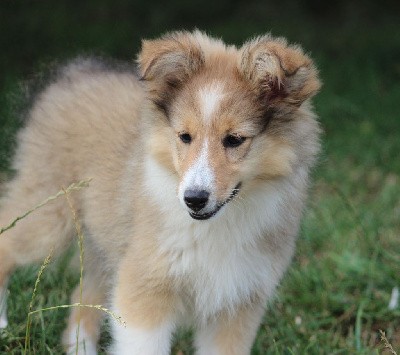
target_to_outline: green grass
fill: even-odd
[[[400,308],[389,310],[388,305],[393,287],[400,286],[400,122],[399,114],[400,90],[400,31],[388,12],[388,17],[362,20],[348,12],[344,13],[339,24],[329,17],[324,21],[309,17],[305,11],[298,19],[292,7],[285,15],[290,19],[282,22],[276,15],[278,7],[272,8],[267,28],[259,11],[261,2],[257,2],[243,10],[237,2],[229,17],[216,21],[202,19],[199,24],[188,21],[187,27],[192,28],[194,24],[238,43],[247,36],[273,29],[274,34],[282,34],[302,43],[311,51],[320,69],[324,87],[314,102],[324,130],[322,154],[318,165],[294,260],[266,314],[253,349],[253,354],[377,354],[383,352],[384,345],[380,338],[379,330],[383,330],[394,349],[400,351]],[[58,48],[59,44],[43,46],[43,54],[29,46],[21,51],[31,50],[36,62],[29,68],[39,67],[42,60],[58,55],[63,56],[90,48],[128,58],[139,45],[140,32],[127,38],[126,32],[136,28],[123,21],[120,29],[114,34],[109,18],[98,10],[97,16],[106,16],[104,29],[96,22],[87,33],[79,28],[67,33],[62,23],[54,28],[55,36],[63,34],[70,39],[80,37],[88,41],[73,48]],[[39,267],[29,267],[17,271],[11,279],[8,305],[10,326],[0,333],[0,353],[20,354],[24,349],[27,315]],[[15,134],[19,124],[12,112],[13,106],[21,104],[16,93],[19,80],[26,77],[26,57],[24,62],[10,63],[10,73],[4,72],[0,94],[0,171],[7,172]],[[68,295],[79,280],[79,270],[69,267],[70,253],[44,271],[35,299],[34,310],[68,303]],[[65,308],[33,315],[30,333],[32,354],[61,353],[59,340],[68,313]],[[158,18],[154,12],[145,35],[151,35],[177,26],[163,18],[161,10]],[[186,332],[178,335],[174,348],[175,352],[192,353],[190,333]],[[18,58],[18,49],[9,52],[10,58]],[[105,350],[109,338],[106,333],[102,345]],[[215,15],[221,11],[216,4],[212,10]],[[107,32],[104,43],[97,39]],[[28,26],[36,27],[35,22],[33,18]]]

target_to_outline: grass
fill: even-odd
[[[283,24],[271,17],[270,27],[275,28],[274,32],[304,43],[306,48],[310,48],[320,70],[325,85],[314,102],[324,130],[323,151],[317,168],[307,210],[304,217],[295,258],[265,316],[253,348],[253,354],[391,354],[400,352],[400,308],[388,308],[393,288],[400,285],[400,145],[398,107],[400,100],[400,67],[397,60],[400,47],[400,33],[397,25],[389,17],[371,22],[347,15],[351,20],[344,20],[338,25],[329,18],[324,23],[305,16]],[[34,266],[19,270],[11,277],[8,306],[10,326],[0,333],[0,353],[19,354],[25,350],[28,311],[39,269]],[[34,298],[33,310],[69,304],[68,295],[79,280],[79,270],[69,268],[71,252],[56,262],[51,262],[41,275]],[[12,72],[3,76],[0,94],[0,170],[7,173],[15,135],[18,125],[13,114],[13,106],[21,104],[18,97],[13,95],[23,72],[11,63]],[[30,314],[30,353],[58,354],[62,351],[59,342],[67,314],[68,308],[57,308],[50,311]],[[264,18],[259,14],[257,1],[243,12],[232,10],[231,16],[224,20],[196,25],[221,35],[234,42],[254,33],[265,32]],[[128,46],[124,31],[116,33],[115,41],[108,37],[102,51],[124,57],[122,45]],[[174,353],[192,354],[190,331],[178,334],[174,347]],[[146,29],[146,35],[156,33],[164,20],[152,17],[153,25]],[[58,48],[47,51],[43,57],[67,53]],[[84,33],[92,39],[101,34],[101,28],[94,26],[92,35]],[[108,337],[105,332],[102,351],[106,349]],[[63,31],[60,25],[54,29],[56,34]],[[122,26],[126,31],[129,27],[124,21]],[[68,36],[78,36],[77,32],[73,32]],[[137,39],[132,47],[139,47]],[[12,59],[16,52],[9,52]],[[255,17],[248,16],[252,10]],[[162,30],[173,24],[169,23]]]
[[[0,229],[0,235],[12,228],[21,220],[50,202],[64,195],[70,208],[75,226],[77,237],[79,253],[79,263],[80,267],[79,278],[79,283],[80,297],[78,303],[57,305],[46,307],[40,307],[34,309],[38,288],[42,280],[45,270],[52,261],[52,251],[44,260],[37,274],[33,289],[26,320],[24,343],[22,351],[22,344],[20,344],[17,350],[25,354],[29,354],[33,352],[31,345],[31,339],[32,317],[37,314],[40,314],[43,328],[44,330],[43,313],[50,311],[56,311],[62,309],[70,309],[74,307],[82,307],[93,308],[103,312],[117,321],[122,325],[125,325],[124,321],[117,315],[102,305],[82,304],[83,273],[84,245],[84,237],[80,223],[75,209],[69,196],[70,192],[82,189],[88,187],[91,179],[86,179],[72,184],[66,188],[62,188],[59,192],[52,196],[50,196],[43,201],[20,216],[18,216],[6,226]],[[78,323],[77,334],[77,343],[79,338],[79,329],[80,323]],[[14,349],[6,349],[7,353],[12,353]],[[62,351],[60,348],[56,351]],[[49,348],[47,350],[51,351]]]

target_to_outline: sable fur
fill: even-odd
[[[12,219],[72,182],[91,177],[90,187],[71,196],[85,230],[85,267],[83,303],[96,304],[110,302],[112,309],[127,322],[126,330],[118,324],[113,325],[114,344],[111,351],[116,354],[169,353],[171,335],[178,325],[187,324],[195,328],[195,345],[199,354],[249,354],[266,303],[271,297],[291,260],[309,183],[309,174],[318,153],[320,130],[309,100],[319,89],[320,85],[314,64],[299,46],[290,46],[283,40],[266,35],[246,42],[242,47],[229,46],[200,32],[171,32],[157,40],[144,41],[138,59],[140,81],[131,70],[101,65],[93,59],[78,59],[62,69],[61,74],[38,95],[29,114],[29,119],[18,135],[18,148],[14,158],[15,177],[9,182],[1,202],[0,226],[7,225]],[[23,220],[0,237],[0,290],[5,289],[8,276],[15,267],[42,260],[52,249],[56,253],[62,252],[75,235],[69,207],[63,199],[57,199]],[[99,335],[99,326],[102,316],[98,311],[73,309],[63,340],[67,350],[75,352],[71,339],[80,318],[85,340],[93,354]],[[201,213],[216,215],[204,221],[193,220],[184,201],[184,191],[197,186],[209,189],[210,196]],[[228,136],[244,137],[242,144],[233,148],[223,145]],[[181,134],[190,135],[190,143],[181,142]],[[79,294],[75,291],[72,302],[77,302]]]

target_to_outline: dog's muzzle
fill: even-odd
[[[184,199],[186,204],[192,211],[188,212],[193,219],[200,220],[206,220],[216,215],[219,210],[225,205],[233,199],[239,192],[242,185],[240,181],[235,187],[227,199],[221,203],[217,204],[217,207],[213,211],[205,213],[199,213],[206,205],[208,201],[209,197],[209,193],[204,190],[188,190],[185,192]]]

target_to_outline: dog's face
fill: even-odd
[[[171,107],[171,124],[176,135],[176,166],[180,179],[178,197],[188,208],[192,217],[198,219],[206,219],[216,214],[221,207],[232,199],[241,189],[246,158],[251,147],[251,142],[260,130],[249,111],[240,107],[240,103],[235,101],[242,90],[234,87],[235,83],[233,77],[222,77],[211,80],[200,74],[190,82],[177,96]],[[241,102],[244,104],[251,108],[250,104]]]
[[[319,87],[316,71],[311,61],[296,47],[288,47],[283,40],[273,40],[268,35],[246,43],[239,49],[229,47],[200,33],[174,33],[159,40],[144,42],[139,62],[143,77],[147,84],[148,96],[155,113],[163,120],[165,129],[158,131],[156,157],[179,175],[178,197],[192,218],[202,220],[212,217],[244,188],[249,188],[259,182],[284,176],[290,173],[296,156],[295,147],[286,134],[291,120],[296,120],[296,112],[305,100],[315,94]]]

